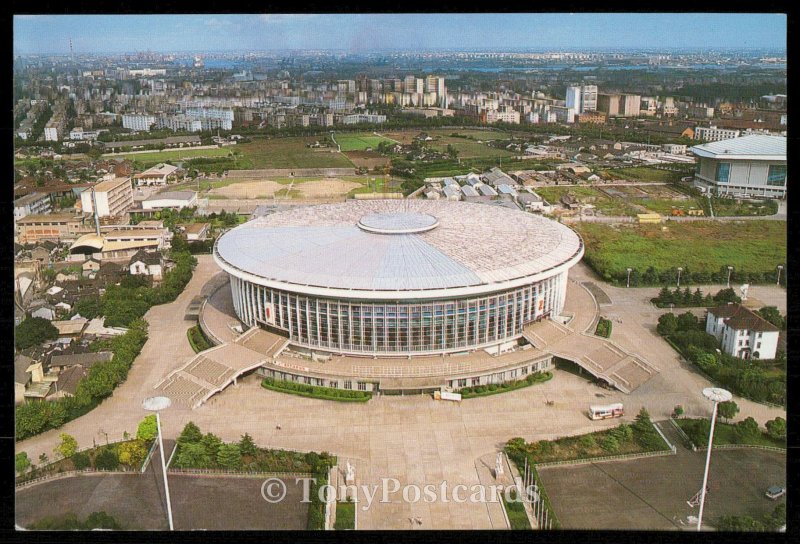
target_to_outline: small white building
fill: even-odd
[[[756,313],[741,305],[732,303],[714,308],[709,308],[706,319],[706,332],[716,337],[722,344],[722,351],[734,357],[745,359],[775,359],[780,329]]]
[[[128,267],[130,274],[135,275],[144,275],[151,276],[156,281],[162,280],[162,258],[160,252],[148,252],[141,250],[132,256],[129,262]]]
[[[143,210],[153,210],[172,209],[179,210],[186,207],[197,206],[197,193],[193,191],[168,191],[155,194],[142,201],[142,206]]]

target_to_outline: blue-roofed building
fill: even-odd
[[[691,151],[699,159],[694,178],[694,185],[703,191],[725,196],[782,199],[786,197],[787,177],[786,137],[758,134],[713,142],[692,147]]]
[[[502,184],[497,187],[498,188],[498,192],[502,195],[507,195],[512,197],[516,197],[517,196],[517,192],[514,188],[509,185],[505,184]]]

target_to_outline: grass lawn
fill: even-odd
[[[355,513],[356,503],[348,501],[337,501],[336,508],[336,520],[334,526],[334,530],[355,530]]]
[[[715,425],[714,438],[714,445],[733,444],[743,444],[769,446],[782,448],[786,448],[786,441],[772,438],[766,432],[761,432],[757,435],[753,436],[748,436],[740,441],[735,432],[736,425],[726,423],[718,419]],[[682,418],[675,421],[678,425],[691,439],[697,446],[703,447],[707,444],[708,436],[708,419],[698,419]]]
[[[505,494],[501,495],[504,507],[510,523],[510,529],[515,530],[530,530],[531,526],[526,512],[523,503],[513,499],[517,496],[515,492],[510,494],[511,501],[506,500]]]
[[[677,172],[646,167],[632,167],[628,168],[617,168],[604,171],[609,174],[612,178],[632,181],[647,182],[677,182],[683,177],[690,175],[686,172]]]
[[[658,213],[665,216],[670,216],[673,209],[683,210],[685,214],[691,209],[702,210],[703,206],[695,199],[671,199],[649,198],[637,200],[637,203],[645,207],[650,211]]]
[[[394,141],[390,139],[370,134],[334,134],[335,141],[341,148],[341,152],[354,151],[360,151],[365,150],[368,148],[376,149],[380,142],[384,141],[390,144],[394,144]]]
[[[318,141],[322,137],[297,137],[287,138],[255,139],[251,142],[237,145],[237,150],[252,164],[247,168],[258,169],[311,168],[350,168],[354,166],[345,155],[329,149],[319,149],[307,148],[306,144]]]
[[[700,221],[681,223],[670,223],[666,231],[661,231],[662,225],[609,225],[594,223],[579,223],[573,226],[585,240],[587,262],[603,277],[620,276],[626,274],[626,268],[630,267],[643,273],[650,266],[662,270],[678,266],[690,267],[693,272],[717,273],[723,266],[734,266],[737,273],[761,273],[775,270],[776,265],[785,263],[787,250],[787,224],[781,221],[744,221],[735,223],[727,222]]]

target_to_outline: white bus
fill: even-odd
[[[616,403],[603,406],[590,406],[589,411],[589,415],[590,419],[595,420],[620,417],[624,415],[623,403]]]

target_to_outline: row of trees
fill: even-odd
[[[87,375],[79,382],[75,395],[71,397],[63,397],[55,401],[32,402],[21,404],[15,408],[16,430],[16,439],[20,441],[45,431],[56,428],[88,412],[110,395],[116,387],[126,379],[131,366],[147,339],[147,322],[140,319],[128,323],[129,330],[123,335],[95,343],[96,350],[111,350],[114,354],[111,361],[97,363],[91,367]]]
[[[740,359],[719,351],[720,343],[714,336],[706,333],[703,326],[692,313],[687,312],[679,316],[669,313],[662,315],[658,321],[657,332],[668,339],[682,355],[722,386],[741,396],[760,402],[769,402],[782,405],[786,402],[786,353],[778,351],[775,360]]]
[[[660,307],[665,307],[671,305],[678,307],[689,307],[710,306],[714,304],[722,305],[730,302],[737,303],[741,303],[741,299],[732,287],[720,290],[714,295],[708,292],[704,296],[698,287],[693,293],[687,286],[682,290],[677,288],[673,291],[667,287],[663,287],[659,293],[659,295],[650,301]]]
[[[637,268],[632,269],[630,275],[630,287],[643,287],[669,284],[677,280],[677,268],[659,269],[651,266],[643,271]],[[721,266],[717,272],[694,271],[685,266],[681,276],[681,283],[692,285],[725,284],[728,279],[728,270],[726,266]],[[775,284],[777,272],[774,266],[770,265],[761,271],[732,271],[730,277],[731,284],[747,283],[752,284]],[[606,271],[601,263],[595,262],[593,254],[587,253],[583,258],[600,276],[616,285],[627,285],[628,275],[626,270],[615,272]],[[781,274],[780,285],[786,286],[786,274]]]

